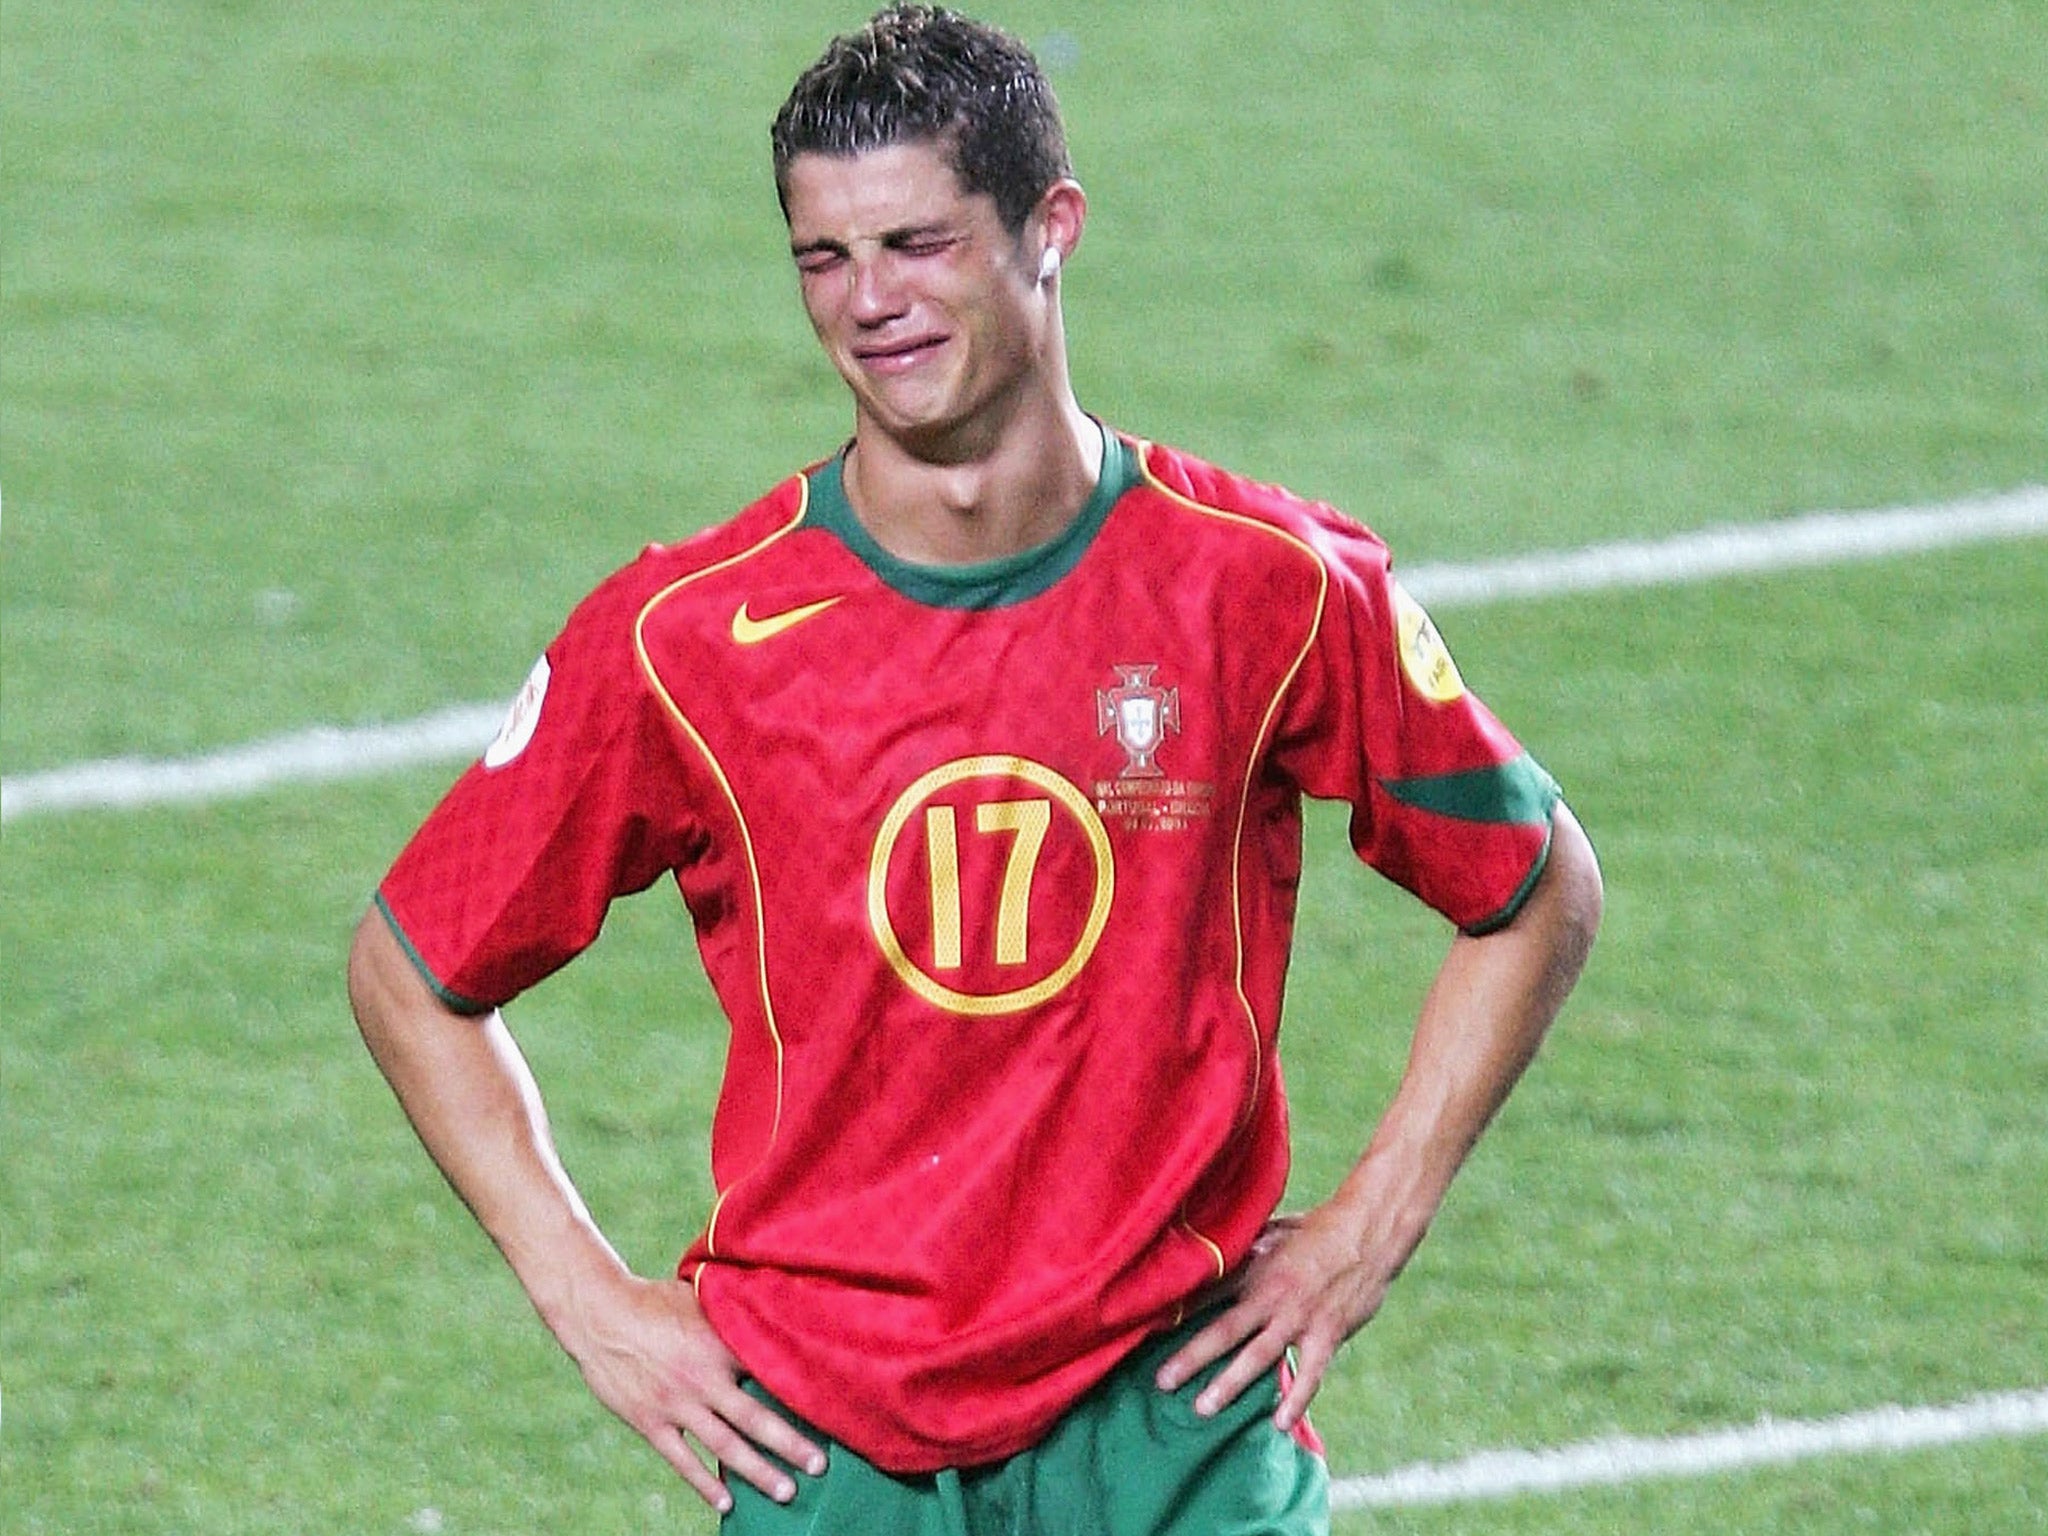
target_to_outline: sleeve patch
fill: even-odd
[[[484,754],[483,763],[487,769],[495,770],[504,767],[523,753],[538,727],[551,676],[551,666],[544,654],[537,662],[513,702],[498,734]]]
[[[1438,703],[1452,703],[1464,695],[1466,687],[1445,643],[1425,610],[1396,582],[1392,584],[1397,626],[1398,651],[1405,677],[1421,696]]]

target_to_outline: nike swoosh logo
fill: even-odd
[[[731,637],[737,643],[744,646],[755,645],[774,637],[835,605],[844,598],[842,594],[759,618],[750,615],[748,603],[743,602],[734,614],[731,623]]]

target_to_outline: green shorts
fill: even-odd
[[[792,1504],[779,1506],[737,1478],[727,1478],[736,1504],[721,1526],[723,1536],[1176,1536],[1328,1536],[1328,1475],[1321,1458],[1271,1423],[1281,1388],[1273,1372],[1212,1419],[1199,1418],[1191,1406],[1202,1385],[1224,1367],[1220,1360],[1174,1394],[1161,1393],[1152,1380],[1158,1367],[1200,1323],[1191,1323],[1145,1344],[1069,1411],[1037,1445],[996,1464],[923,1475],[890,1475],[781,1409],[829,1454],[828,1471],[817,1479],[796,1472],[798,1495]],[[779,1407],[756,1383],[748,1391]]]

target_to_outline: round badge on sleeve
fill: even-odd
[[[488,770],[502,768],[516,759],[532,740],[539,723],[552,671],[544,654],[537,662],[514,700],[499,732],[484,754],[483,763]]]
[[[1437,629],[1423,608],[1398,583],[1394,585],[1399,652],[1404,672],[1415,689],[1426,698],[1439,703],[1450,703],[1463,696],[1465,689],[1461,676]]]

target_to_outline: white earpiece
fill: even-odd
[[[1049,282],[1058,274],[1062,259],[1059,247],[1048,245],[1042,254],[1038,269],[1038,280],[1041,284]]]

